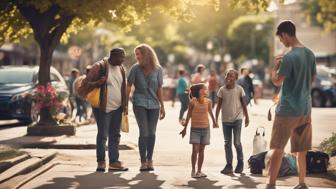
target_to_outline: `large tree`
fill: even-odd
[[[102,21],[112,22],[122,27],[127,27],[144,20],[150,15],[153,8],[160,8],[162,12],[166,12],[178,18],[190,18],[190,7],[195,4],[206,3],[214,5],[217,9],[220,5],[220,0],[207,0],[197,1],[175,0],[82,0],[46,0],[42,1],[38,0],[2,0],[0,3],[0,45],[6,41],[17,41],[31,34],[33,35],[40,48],[40,65],[38,77],[39,84],[46,85],[50,80],[50,69],[52,57],[52,53],[59,43],[62,37],[66,36],[65,34],[76,30],[89,22],[98,23]],[[233,4],[251,8],[253,9],[266,8],[271,0],[230,0]],[[48,124],[52,119],[47,109],[42,109],[41,114],[40,124]]]
[[[183,1],[175,0],[163,0],[159,1],[151,0],[104,0],[97,1],[85,0],[73,0],[69,1],[65,0],[47,0],[43,1],[35,0],[3,0],[0,4],[0,45],[7,40],[12,41],[18,41],[23,38],[33,34],[34,38],[40,47],[40,61],[38,78],[39,84],[46,85],[50,80],[50,69],[53,51],[56,48],[64,34],[74,31],[86,24],[90,22],[98,23],[102,21],[112,22],[121,27],[126,27],[143,20],[150,14],[152,8],[157,7],[171,14],[178,16],[187,14],[183,7],[187,5]],[[47,124],[53,122],[48,110],[46,108],[41,111],[40,124]]]

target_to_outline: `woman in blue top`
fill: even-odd
[[[127,95],[129,97],[132,86],[135,88],[132,99],[133,99],[133,109],[139,129],[139,137],[138,144],[141,161],[140,171],[149,171],[154,170],[152,158],[155,142],[155,135],[158,118],[163,119],[165,116],[165,112],[162,95],[162,85],[163,83],[162,70],[155,52],[148,44],[139,44],[134,51],[136,57],[137,63],[132,66],[128,74]]]

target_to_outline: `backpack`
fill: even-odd
[[[77,96],[84,100],[86,100],[86,96],[90,93],[89,92],[93,90],[94,88],[88,86],[88,82],[87,77],[83,77],[83,79],[79,80],[77,84],[78,87],[75,87],[76,93]],[[99,76],[96,77],[98,81],[98,79],[105,74],[106,70],[105,60],[103,61],[98,63],[100,67],[100,69]]]
[[[265,161],[264,163],[266,153],[268,152],[266,151],[264,152],[262,152],[255,155],[250,156],[249,160],[248,158],[248,163],[250,168],[250,172],[253,174],[262,174],[262,171],[265,167]]]
[[[250,168],[250,172],[253,174],[262,174],[264,175],[262,176],[267,176],[268,175],[269,157],[271,156],[267,155],[267,151],[253,155],[249,157],[248,163]],[[294,175],[297,173],[297,169],[296,167],[292,165],[293,159],[295,163],[295,158],[293,158],[293,156],[285,154],[282,160],[278,175],[280,177],[285,176]],[[263,173],[263,169],[264,169],[266,168],[267,169]],[[266,154],[268,158],[265,160]],[[266,167],[265,164],[267,164],[267,168]]]
[[[307,173],[325,173],[327,172],[327,168],[329,164],[329,155],[323,152],[319,151],[308,151],[306,155],[306,161]]]
[[[289,176],[298,174],[297,173],[296,160],[295,156],[293,156],[289,154],[285,154],[282,159],[281,165],[278,173],[278,177]],[[294,160],[294,164],[293,166],[293,162]]]

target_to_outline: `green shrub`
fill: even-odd
[[[319,147],[319,149],[327,153],[331,156],[336,156],[336,133],[333,132],[331,137],[329,138],[327,138],[323,141],[322,142]]]

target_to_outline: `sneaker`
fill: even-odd
[[[152,160],[148,160],[147,162],[147,166],[149,171],[154,171],[153,162]]]
[[[266,189],[276,189],[276,186],[275,185],[267,184],[265,188]]]
[[[207,177],[207,175],[200,171],[201,172],[197,172],[196,174],[199,178],[203,177]]]
[[[223,174],[232,174],[233,173],[233,169],[232,164],[227,164],[221,172]]]
[[[198,174],[197,176],[197,173],[194,171],[191,172],[191,177],[194,178],[200,178]]]
[[[148,167],[147,162],[142,162],[139,170],[142,171],[149,171]]]
[[[105,161],[100,161],[102,162],[98,162],[96,170],[98,172],[105,172],[106,165]]]
[[[127,171],[128,169],[128,168],[123,166],[122,163],[123,162],[117,161],[113,163],[110,163],[109,166],[109,171]]]
[[[308,189],[308,187],[305,183],[301,183],[297,185],[292,189]]]
[[[242,173],[243,171],[244,164],[243,161],[238,161],[237,165],[234,172],[237,173]]]

